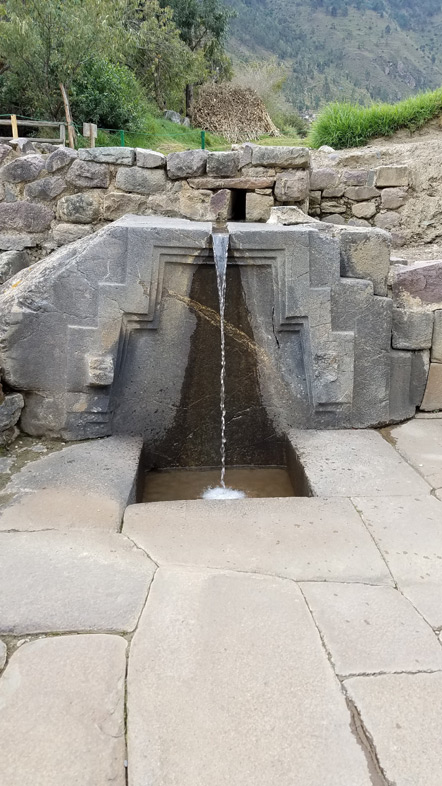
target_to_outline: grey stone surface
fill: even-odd
[[[365,227],[369,227],[370,225],[369,221],[365,219],[355,218],[353,218],[348,220],[348,226]]]
[[[268,221],[274,204],[273,196],[260,195],[255,192],[246,193],[246,219],[250,221]]]
[[[339,198],[343,196],[345,191],[345,185],[339,185],[334,187],[325,189],[322,193],[322,197],[325,199],[332,198]]]
[[[394,266],[391,273],[393,298],[403,307],[415,308],[426,307],[432,310],[442,309],[442,261],[438,261],[413,263],[407,266],[399,265]]]
[[[110,174],[108,165],[95,163],[90,161],[86,161],[78,159],[72,165],[66,175],[66,179],[68,183],[78,188],[108,188],[110,181]]]
[[[39,458],[16,473],[4,490],[9,500],[0,513],[0,530],[12,530],[67,529],[83,527],[115,531],[119,529],[125,507],[135,501],[135,490],[142,443],[137,437],[112,437],[107,439],[68,446],[50,455]],[[23,399],[18,393],[16,398]]]
[[[173,110],[164,110],[163,115],[165,118],[171,122],[178,124],[181,124],[181,115]]]
[[[341,235],[341,276],[367,279],[373,282],[374,293],[378,295],[386,295],[387,289],[387,278],[390,266],[390,252],[391,242],[386,232],[373,229],[368,230],[354,228],[343,231]]]
[[[23,396],[18,393],[10,394],[4,397],[0,404],[0,431],[5,430],[16,424],[20,416],[24,403]]]
[[[16,138],[12,140],[10,144],[16,151],[24,154],[33,153],[37,152],[37,149],[34,143],[31,139],[23,137],[24,138]]]
[[[84,237],[93,231],[91,226],[82,224],[62,223],[57,223],[52,230],[52,237],[59,247],[76,241]]]
[[[15,230],[21,232],[42,232],[49,228],[54,217],[53,210],[47,206],[28,202],[19,202],[17,203],[0,203],[0,230]]]
[[[409,185],[409,170],[407,166],[400,165],[398,166],[381,166],[376,169],[376,187],[405,187]]]
[[[312,191],[318,190],[323,191],[328,189],[332,189],[338,185],[339,181],[339,173],[336,169],[324,168],[314,169],[311,172],[311,176],[310,187]]]
[[[400,308],[393,308],[393,315],[392,346],[397,349],[413,350],[428,349],[432,346],[433,326],[433,313],[422,310],[411,310]]]
[[[363,186],[367,185],[369,177],[369,171],[364,169],[359,169],[355,170],[344,170],[342,177],[343,182],[348,186]]]
[[[276,175],[272,174],[265,175],[261,174],[251,174],[246,176],[228,178],[200,177],[190,178],[188,182],[191,187],[197,189],[205,189],[216,190],[223,189],[244,190],[251,191],[266,188],[273,188],[275,181]]]
[[[57,202],[57,217],[63,222],[80,223],[90,223],[100,217],[100,201],[97,195],[88,193],[77,193],[79,194],[70,195],[63,197]]]
[[[201,438],[193,444],[213,446],[219,372],[219,334],[215,322],[200,315],[218,313],[218,299],[211,252],[210,226],[177,220],[131,216],[53,254],[24,273],[18,288],[1,294],[0,334],[5,381],[17,390],[27,391],[22,425],[26,433],[78,439],[141,431],[156,460],[175,461],[196,427]],[[380,287],[382,265],[388,262],[388,244],[382,232],[331,228],[319,223],[309,226],[229,223],[233,266],[229,266],[230,296],[227,302],[233,387],[229,394],[230,441],[245,428],[244,414],[259,412],[268,420],[245,430],[262,437],[262,451],[271,434],[283,435],[290,427],[361,427],[389,423],[392,299],[375,296],[369,281],[340,278],[340,237],[348,258],[361,277],[371,275]],[[198,218],[227,220],[232,206],[230,190],[200,192],[179,182],[171,190],[149,198],[147,209],[152,210],[151,199],[162,199],[167,208]],[[57,216],[65,223],[93,223],[101,214],[101,200],[95,191],[60,198]],[[87,356],[110,356],[116,369],[123,369],[111,386],[97,390],[89,375]],[[190,391],[200,372],[204,381],[204,416],[192,409],[198,390]],[[167,451],[162,443],[172,426],[182,430],[169,444]],[[165,176],[164,170],[137,169],[146,177]],[[174,417],[180,405],[187,411],[186,418]],[[189,365],[193,377],[185,377],[189,352],[193,352]],[[205,455],[209,466],[217,462],[217,454]],[[119,172],[131,175],[136,168],[122,167]],[[412,360],[406,387],[411,390]],[[408,405],[413,412],[414,394]],[[259,396],[254,387],[259,378]],[[257,405],[250,407],[250,395]]]
[[[309,148],[281,146],[268,146],[254,145],[252,152],[252,164],[255,166],[263,166],[270,167],[275,166],[288,169],[297,168],[308,168],[310,161],[310,153]]]
[[[321,213],[335,214],[346,213],[346,207],[343,203],[335,201],[331,201],[323,200],[321,203]]]
[[[427,384],[424,397],[420,408],[425,411],[433,411],[442,409],[442,363],[430,363],[430,367]]]
[[[105,219],[112,221],[122,217],[127,214],[148,214],[150,211],[148,205],[148,200],[145,195],[119,192],[110,192],[105,195],[103,203],[103,215]]]
[[[382,194],[381,201],[381,205],[383,209],[390,210],[395,210],[401,207],[405,204],[407,197],[407,188],[383,188],[381,194]]]
[[[2,143],[0,143],[0,165],[2,164],[4,160],[8,157],[11,152],[12,154],[12,147],[6,144]]]
[[[66,147],[60,146],[47,157],[45,164],[46,170],[51,173],[60,169],[72,163],[78,156],[78,151]]]
[[[346,688],[361,717],[375,750],[383,772],[386,783],[398,786],[439,786],[442,766],[442,750],[440,743],[442,732],[441,714],[439,710],[442,697],[442,673],[430,674],[396,674],[353,678],[345,682]]]
[[[26,251],[7,251],[0,254],[0,283],[2,284],[21,270],[29,265],[29,257]]]
[[[321,220],[325,223],[328,223],[336,225],[345,225],[346,223],[345,219],[342,215],[338,214],[333,214],[333,213],[328,215],[324,218]]]
[[[414,416],[416,407],[421,405],[426,386],[429,367],[428,351],[412,352],[396,350],[392,350],[390,354],[390,381],[389,404],[389,418],[391,422],[398,422]]]
[[[266,577],[167,569],[159,571],[132,645],[128,677],[128,749],[130,786],[145,786],[147,772],[152,783],[179,782],[181,786],[244,784],[288,786],[298,782],[306,786],[370,786],[370,777],[364,755],[351,732],[349,712],[300,592],[293,583]]]
[[[375,198],[380,196],[381,192],[374,187],[370,186],[350,186],[345,191],[345,197],[353,201],[364,202]]]
[[[7,648],[5,643],[1,641],[0,642],[0,671],[4,666],[6,662],[7,654]]]
[[[0,171],[0,181],[15,183],[24,182],[28,182],[36,179],[40,173],[45,167],[45,160],[41,155],[33,154],[32,155],[22,156],[4,165]]]
[[[384,211],[376,215],[375,220],[375,225],[379,228],[386,230],[390,230],[401,225],[401,219],[399,214],[393,211]]]
[[[435,310],[434,313],[434,328],[432,341],[431,356],[431,360],[434,362],[442,363],[442,310]]]
[[[166,189],[167,181],[166,175],[163,169],[149,169],[138,167],[118,169],[116,180],[116,187],[128,192],[146,195],[154,194],[162,191]]]
[[[313,218],[302,211],[299,207],[293,206],[279,206],[277,207],[272,207],[268,221],[269,224],[292,225],[296,225],[308,223],[309,224],[313,224],[317,223],[317,219]]]
[[[12,232],[0,232],[0,251],[20,251],[37,245],[40,239],[39,235],[34,234],[30,235],[26,233]]]
[[[343,430],[337,431],[291,430],[288,437],[304,469],[309,484],[314,495],[324,497],[375,496],[415,496],[421,494],[430,493],[430,487],[401,457],[387,441],[376,431],[359,431]]]
[[[170,179],[178,179],[192,177],[198,177],[205,174],[208,155],[207,151],[201,150],[191,150],[187,151],[172,153],[167,156],[167,173]]]
[[[142,148],[137,148],[135,152],[136,152],[136,165],[140,167],[149,168],[156,168],[160,167],[162,168],[166,167],[167,159],[163,154],[156,151]]]
[[[302,583],[301,588],[331,657],[336,672],[341,676],[372,673],[405,671],[412,672],[442,670],[442,650],[431,628],[416,611],[409,601],[396,589],[390,587],[370,586],[360,584],[317,583]]]
[[[354,502],[388,563],[391,571],[401,590],[432,627],[442,628],[442,543],[441,538],[442,502],[430,495],[417,496],[400,498],[382,496],[369,498],[355,497]]]
[[[390,433],[397,451],[424,477],[433,489],[442,490],[442,418],[434,420],[413,420],[395,428]]]
[[[363,202],[357,203],[352,205],[352,214],[358,218],[363,219],[369,219],[373,217],[376,213],[376,204],[372,201],[370,202]]]
[[[53,176],[48,177],[37,180],[27,185],[25,189],[25,197],[29,199],[39,199],[44,201],[48,201],[60,195],[66,188],[66,183],[61,177]]]
[[[206,170],[208,176],[221,177],[230,177],[234,176],[238,173],[240,161],[240,156],[238,152],[234,151],[229,151],[225,152],[209,152],[207,159],[207,165]]]
[[[310,186],[310,179],[309,172],[305,170],[299,171],[294,171],[288,170],[277,175],[275,183],[275,198],[281,202],[290,202],[288,201],[300,202],[308,197]]]
[[[0,724],[2,743],[0,750],[0,767],[5,784],[9,786],[48,786],[53,783],[74,786],[80,783],[125,785],[124,695],[125,654],[126,643],[122,637],[99,635],[81,635],[40,639],[23,645],[14,654],[0,681],[0,704],[2,708]]]
[[[80,530],[67,532],[0,532],[0,634],[21,634],[57,631],[130,631],[134,629],[143,606],[155,567],[145,554],[126,539],[118,534]],[[83,514],[81,521],[84,528],[88,526]]]
[[[80,160],[89,161],[99,163],[114,164],[132,166],[135,161],[135,149],[128,147],[98,147],[94,148],[84,148],[79,150],[78,155]]]
[[[161,564],[170,563],[218,568],[278,575],[297,580],[358,581],[389,584],[391,580],[387,570],[351,503],[346,500],[330,500],[298,497],[282,499],[250,499],[232,502],[200,500],[195,501],[133,505],[126,509],[123,532]]]

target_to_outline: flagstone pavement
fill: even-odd
[[[0,526],[0,784],[6,786],[335,786],[441,786],[442,773],[442,418],[418,418],[387,431],[292,432],[289,438],[303,465],[311,497],[133,504],[139,444],[123,437],[53,449],[39,440],[26,440],[0,462],[3,484]]]

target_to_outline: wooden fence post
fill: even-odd
[[[12,138],[17,140],[18,136],[18,130],[17,119],[15,114],[11,114],[12,137]]]
[[[73,125],[72,120],[70,109],[69,101],[66,89],[62,83],[60,83],[60,89],[62,94],[68,130],[69,147],[73,149],[75,148],[75,133]]]

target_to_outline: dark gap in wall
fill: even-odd
[[[246,221],[246,197],[247,191],[240,189],[232,189],[232,212],[231,219],[234,221]]]

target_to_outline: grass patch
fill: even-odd
[[[318,148],[322,145],[329,145],[337,149],[362,146],[366,144],[370,139],[381,136],[390,136],[395,132],[401,129],[417,130],[442,112],[442,87],[432,92],[427,92],[410,97],[395,104],[379,103],[366,108],[349,103],[332,103],[323,110],[313,125],[309,137],[309,141],[312,147]]]
[[[165,118],[147,115],[140,128],[135,130],[124,130],[124,145],[128,147],[136,147],[156,150],[165,154],[178,151],[201,148],[201,130],[190,128],[173,123]],[[122,145],[122,136],[120,130],[104,129],[99,129],[96,143],[96,147],[117,146]],[[230,144],[222,137],[206,132],[205,137],[205,145],[208,150],[223,150],[230,149]],[[78,134],[78,147],[89,147],[89,140]]]

